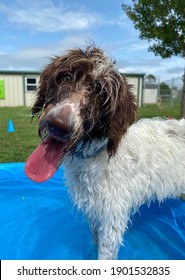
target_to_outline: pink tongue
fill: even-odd
[[[31,179],[36,182],[43,182],[47,180],[53,176],[57,169],[59,160],[61,157],[63,153],[63,151],[66,145],[66,143],[60,142],[58,142],[50,137],[48,137],[45,141],[40,144],[32,154],[31,154],[26,163],[25,170],[27,176]]]

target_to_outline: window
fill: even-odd
[[[25,77],[25,91],[28,92],[36,91],[38,83],[38,78],[34,77]]]

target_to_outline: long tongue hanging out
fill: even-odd
[[[45,141],[40,144],[32,154],[31,154],[26,163],[25,170],[26,175],[31,179],[36,182],[43,182],[47,180],[53,176],[57,169],[60,158],[62,157],[64,153],[64,149],[66,145],[66,142],[59,142],[54,139],[50,137],[48,137]]]

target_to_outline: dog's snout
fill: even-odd
[[[55,107],[49,108],[49,109],[46,115],[45,122],[45,127],[48,133],[49,134],[53,137],[59,140],[64,141],[69,141],[72,135],[73,127],[74,113],[71,108],[70,106],[63,106],[62,108],[58,107],[59,108]]]
[[[79,100],[77,99],[71,99],[73,100],[68,100],[59,102],[56,104],[49,104],[46,108],[44,112],[41,116],[39,121],[40,133],[41,137],[44,139],[46,138],[48,134],[52,137],[57,139],[59,141],[64,141],[62,142],[70,141],[72,138],[75,130],[75,126],[77,122],[79,114]]]
[[[59,127],[57,122],[55,122],[47,121],[46,124],[46,129],[49,134],[53,137],[64,142],[67,141],[69,141],[71,137],[72,133],[72,132],[71,128],[64,125],[63,127],[60,122],[60,126]]]

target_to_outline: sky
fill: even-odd
[[[151,74],[161,81],[167,81],[172,80],[172,83],[180,84],[184,67],[184,62],[182,58],[174,57],[167,59],[163,59],[159,56],[155,56],[152,52],[148,52],[149,45],[147,41],[139,39],[139,31],[135,30],[132,22],[124,13],[121,7],[122,2],[129,4],[133,1],[127,0],[51,0],[0,0],[0,70],[36,70],[41,71],[48,62],[50,57],[56,55],[60,55],[66,50],[75,47],[79,47],[84,48],[92,41],[99,47],[103,49],[116,63],[121,72],[126,73],[140,73]]]

